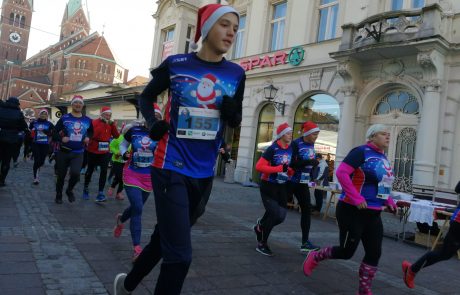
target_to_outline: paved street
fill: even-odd
[[[7,186],[0,190],[0,294],[54,295],[61,294],[112,294],[113,277],[120,272],[127,272],[131,265],[131,244],[127,226],[121,238],[115,239],[112,235],[115,214],[121,211],[128,204],[128,200],[118,201],[112,199],[102,205],[80,199],[82,184],[77,185],[77,202],[71,205],[65,200],[63,205],[54,204],[54,178],[49,164],[42,169],[40,186],[32,185],[32,164],[21,162],[18,168],[12,169],[7,179]],[[351,294],[355,294],[357,289],[357,271],[363,252],[361,246],[352,261],[326,261],[317,268],[310,279],[303,276],[301,269],[303,257],[298,251],[300,239],[299,213],[291,210],[284,224],[275,228],[269,242],[276,256],[267,258],[254,251],[256,244],[252,226],[254,222],[263,212],[258,189],[243,187],[238,184],[227,184],[217,179],[205,214],[193,229],[194,259],[183,289],[183,294]],[[419,274],[416,289],[412,291],[406,288],[401,278],[400,262],[405,258],[413,260],[424,253],[425,249],[384,237],[383,253],[378,274],[374,283],[374,294],[460,294],[460,282],[458,278],[460,262],[456,259],[432,266]],[[338,232],[334,219],[323,221],[316,216],[312,222],[311,240],[323,246],[338,243]],[[142,244],[147,242],[155,222],[154,203],[152,195],[144,208]],[[158,271],[158,266],[143,282],[133,294],[152,294]],[[397,226],[397,219],[386,217],[388,227]],[[93,175],[92,191],[94,200],[96,179]]]

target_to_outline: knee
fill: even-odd
[[[285,208],[281,208],[277,214],[276,215],[275,219],[275,223],[278,224],[282,223],[285,219],[287,214],[287,210]]]
[[[131,211],[133,215],[139,216],[141,215],[143,210],[143,206],[139,204],[136,204],[131,206]]]

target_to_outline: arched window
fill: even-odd
[[[373,113],[375,115],[382,115],[390,113],[392,111],[396,110],[402,113],[407,114],[413,114],[415,115],[419,113],[419,105],[415,96],[408,92],[404,91],[393,91],[386,94],[380,101],[377,105]]]
[[[25,16],[21,16],[20,27],[23,28],[25,27],[26,17]]]
[[[257,132],[255,144],[254,161],[253,165],[255,165],[261,156],[264,150],[272,143],[275,114],[275,107],[271,104],[266,104],[261,110],[259,116],[257,128]],[[260,178],[260,174],[253,167],[253,175],[252,179],[257,182]]]
[[[14,25],[15,15],[14,13],[10,13],[9,21],[9,25]]]

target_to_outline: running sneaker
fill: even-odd
[[[318,263],[315,258],[316,258],[317,252],[315,251],[309,251],[307,254],[306,258],[303,263],[303,271],[305,275],[306,276],[310,276],[315,267],[319,264]]]
[[[259,243],[256,249],[256,251],[262,254],[270,257],[274,255],[273,253],[266,243]]]
[[[84,188],[83,191],[82,197],[84,200],[88,200],[90,199],[89,192],[87,188]]]
[[[34,179],[33,182],[34,185],[38,185],[39,184],[39,180],[38,177]]]
[[[94,201],[99,202],[105,202],[107,200],[106,197],[103,192],[99,192],[97,196],[96,195],[96,200]]]
[[[124,284],[125,278],[126,280],[127,274],[125,273],[120,273],[115,277],[114,282],[114,290],[113,294],[116,295],[128,295],[132,293],[130,292],[129,292],[125,289]]]
[[[308,241],[304,243],[300,246],[300,252],[302,253],[306,253],[312,251],[316,251],[320,249],[320,247],[311,243],[312,242]]]
[[[122,223],[121,218],[122,214],[118,213],[116,216],[116,225],[113,230],[113,234],[115,238],[119,238],[121,235],[124,228],[124,224]]]
[[[142,250],[141,246],[137,245],[135,247],[134,245],[133,252],[132,262],[134,263],[137,259],[141,253],[142,251]]]
[[[411,263],[405,260],[402,262],[403,278],[404,282],[408,288],[413,289],[415,286],[414,282],[415,274],[411,269]]]
[[[57,195],[56,193],[55,202],[56,204],[60,204],[64,203],[62,201],[62,195],[63,194],[59,193]]]
[[[110,197],[114,196],[113,195],[113,190],[115,190],[111,187],[110,186],[107,192],[107,196]]]
[[[123,193],[121,192],[119,193],[117,193],[116,198],[118,200],[124,200],[124,198],[125,198]]]
[[[68,201],[71,203],[75,202],[75,196],[73,192],[69,190],[66,190],[66,194],[68,198]]]
[[[261,243],[263,239],[263,233],[262,228],[260,224],[260,219],[261,218],[257,219],[256,225],[254,225],[253,229],[256,235],[256,239],[258,243]]]

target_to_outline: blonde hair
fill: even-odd
[[[368,129],[366,133],[366,140],[371,140],[371,139],[376,133],[388,130],[388,126],[381,124],[372,124]]]

